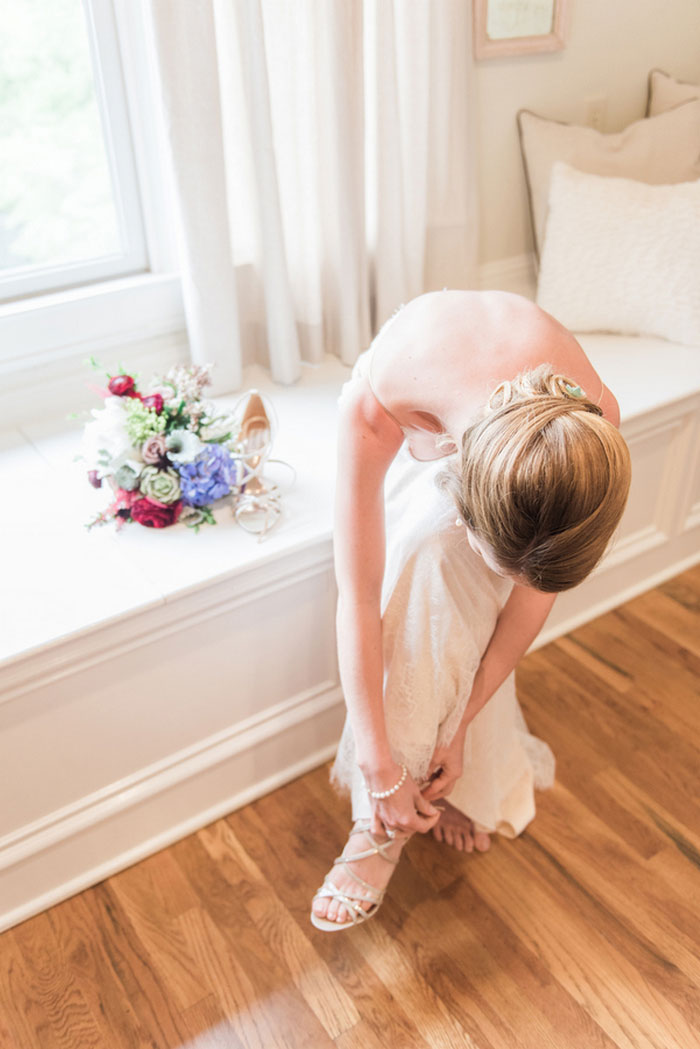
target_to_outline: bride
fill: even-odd
[[[376,912],[405,841],[417,831],[462,850],[487,850],[492,832],[516,837],[534,816],[534,789],[552,783],[554,762],[547,745],[528,734],[515,694],[514,669],[542,627],[557,593],[581,582],[600,560],[624,510],[630,479],[629,452],[619,432],[619,407],[572,334],[528,299],[502,292],[445,291],[422,295],[400,308],[358,360],[341,397],[334,545],[338,592],[337,631],[339,666],[348,715],[331,776],[336,788],[351,793],[354,824],[345,848],[313,899],[311,920],[320,930],[335,931],[361,923]]]

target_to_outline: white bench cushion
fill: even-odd
[[[675,402],[691,394],[700,392],[700,347],[679,345],[656,337],[628,336],[600,333],[583,333],[576,336],[597,371],[618,400],[623,421]]]

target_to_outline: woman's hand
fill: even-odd
[[[467,726],[463,723],[459,727],[455,735],[449,745],[436,747],[432,757],[428,772],[431,781],[422,791],[423,798],[430,802],[449,795],[462,774],[464,746]]]
[[[426,799],[408,772],[401,788],[387,798],[375,799],[370,795],[372,814],[370,829],[372,833],[382,835],[388,831],[397,831],[408,834],[415,832],[425,833],[436,824],[442,811],[435,807]],[[370,788],[378,791],[388,789],[400,778],[402,770],[400,765],[396,764],[396,772],[392,781],[382,785],[378,777],[371,776],[367,781]],[[380,777],[390,781],[391,775]]]

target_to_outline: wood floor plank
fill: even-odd
[[[556,641],[547,648],[546,654],[541,650],[533,655],[546,664],[561,689],[557,698],[560,707],[579,728],[587,733],[596,747],[615,759],[622,749],[629,753],[649,748],[652,743],[659,757],[672,756],[674,768],[678,775],[684,774],[686,784],[696,781],[700,750],[694,741],[680,737],[668,728],[666,724],[653,716],[653,712],[642,707],[636,692],[631,703],[616,690],[602,685],[590,671],[580,663],[573,671],[569,660]],[[591,696],[596,696],[596,703],[591,702]]]
[[[277,990],[263,985],[258,969],[238,958],[208,913],[200,908],[193,908],[179,918],[189,949],[203,978],[216,995],[227,1019],[244,1049],[332,1049],[333,1044],[319,1025],[311,1031],[309,1023],[299,1022],[303,1011],[282,986]]]
[[[558,793],[561,802],[556,808],[550,805],[537,826],[536,837],[567,870],[575,880],[635,929],[637,937],[646,941],[667,961],[700,985],[700,915],[671,882],[649,878],[647,869],[606,826],[576,798],[560,786]],[[700,1002],[697,1016],[700,1022]]]
[[[586,645],[577,635],[573,634],[557,639],[556,643],[559,650],[572,662],[572,666],[580,664],[589,670],[608,686],[622,693],[628,693],[635,683],[635,676],[610,661],[603,653]]]
[[[408,951],[413,944],[421,944],[412,961],[419,970],[428,962],[426,972],[434,973],[440,952],[446,952],[449,962],[440,967],[448,973],[459,971],[460,959],[469,958],[470,989],[463,1005],[473,1013],[474,1001],[481,1002],[480,1029],[497,1045],[504,1044],[504,1034],[499,1025],[516,1032],[515,1045],[557,1045],[566,1043],[612,1047],[597,1024],[551,973],[534,948],[500,917],[491,905],[492,893],[504,867],[513,867],[516,882],[521,875],[517,854],[506,840],[495,843],[488,854],[454,855],[461,872],[449,889],[440,894],[440,909],[428,904],[411,914],[410,920],[402,930],[390,930]],[[424,849],[440,849],[439,844],[426,840],[420,843]],[[527,905],[520,889],[514,899],[517,906]],[[480,894],[476,884],[488,885],[488,890]]]
[[[692,610],[660,590],[651,590],[627,603],[627,612],[636,618],[656,628],[661,624],[665,633],[675,639],[677,643],[700,659],[700,634],[697,623],[697,616]]]
[[[225,1011],[216,995],[212,993],[181,1012],[181,1021],[188,1034],[186,1049],[243,1049],[243,1044],[237,1036],[232,1025],[226,1016]]]
[[[517,865],[500,867],[497,886],[476,866],[469,879],[486,895],[501,918],[530,948],[557,980],[591,1017],[607,1037],[601,1044],[612,1044],[623,1049],[672,1049],[667,1040],[669,1020],[686,1032],[688,1026],[643,977],[624,949],[611,943],[595,914],[592,921],[590,900],[585,891],[570,881],[567,886],[568,898],[562,905],[557,868],[540,864],[530,866],[520,853]],[[523,905],[521,886],[526,879],[528,887],[527,905]],[[590,1037],[572,1044],[595,1045],[597,1041]]]
[[[334,1039],[344,1032],[356,1026],[360,1017],[352,1001],[287,910],[278,895],[240,843],[229,824],[221,820],[199,832],[198,836],[208,854],[231,886],[231,890],[246,909],[265,941],[277,957],[284,961],[291,979],[330,1037]]]
[[[99,935],[95,935],[94,919],[86,903],[86,893],[81,893],[52,908],[48,913],[63,965],[69,968],[89,1005],[103,1035],[105,1046],[111,1045],[116,1038],[123,1049],[152,1049],[154,1042],[135,1014],[127,995],[116,974]]]
[[[661,593],[675,600],[681,604],[694,615],[700,615],[700,571],[697,567],[688,571],[681,576],[668,581],[660,585],[658,589]]]
[[[563,737],[574,750],[567,750],[565,760],[574,761],[579,750],[584,758],[592,751],[598,755],[598,762],[589,765],[592,774],[611,764],[617,766],[631,779],[644,782],[657,794],[666,808],[681,818],[688,805],[692,805],[697,786],[697,762],[694,758],[694,747],[683,738],[674,735],[656,723],[644,725],[638,712],[630,711],[628,717],[613,709],[609,693],[602,693],[595,710],[589,710],[592,698],[571,676],[557,665],[557,655],[538,650],[529,656],[520,678],[527,687],[536,688],[540,710],[538,722],[551,726],[553,735],[545,736],[556,750],[557,736]],[[567,723],[558,730],[553,722]]]
[[[605,789],[608,797],[616,801],[620,810],[628,813],[630,820],[645,821],[654,837],[661,842],[664,852],[670,843],[687,856],[696,866],[700,866],[700,823],[692,824],[686,819],[681,821],[663,807],[655,793],[642,788],[623,774],[618,768],[610,767],[597,774],[596,778]],[[692,817],[695,812],[695,805],[691,804],[686,808],[686,814]],[[604,811],[598,814],[609,824]],[[700,896],[700,882],[697,889]]]
[[[40,975],[30,962],[26,962],[16,941],[17,928],[2,933],[0,957],[2,968],[0,983],[0,1007],[2,1011],[4,1031],[9,1031],[8,1046],[21,1046],[25,1049],[61,1049],[44,1003]]]
[[[27,967],[33,974],[35,988],[41,1002],[53,1042],[63,1049],[72,1049],[76,1046],[89,1046],[93,1049],[106,1049],[107,1044],[78,982],[66,961],[62,946],[55,937],[52,926],[52,915],[46,912],[38,915],[30,922],[23,923],[13,931],[15,941],[21,952]]]
[[[457,1020],[451,1016],[444,1003],[416,964],[413,951],[406,951],[397,938],[388,933],[380,922],[370,923],[363,930],[362,948],[364,957],[392,996],[402,1007],[407,1014],[412,1015],[417,1029],[430,1049],[452,1049],[456,1045],[468,1049],[477,1049],[477,1045]]]
[[[263,1017],[251,1009],[251,1002],[274,1001],[282,1034],[287,1040],[289,1049],[300,1046],[324,1049],[333,1044],[321,1023],[304,998],[297,993],[284,962],[266,941],[245,908],[235,888],[231,886],[218,866],[212,863],[198,833],[172,846],[174,856],[198,896],[198,906],[180,916],[178,922],[186,934],[189,952],[196,949],[198,958],[202,958],[202,947],[195,934],[198,928],[206,941],[212,940],[219,961],[215,970],[205,970],[205,983],[217,993],[227,1011],[227,1015],[244,1045],[256,1044],[257,1032],[264,1028]],[[231,967],[237,993],[221,994],[221,974],[225,966]],[[240,1010],[254,1018],[244,1031],[238,1029],[235,1014]],[[201,961],[196,965],[197,971],[203,971]],[[236,1003],[236,994],[242,995],[240,1002]],[[245,960],[241,967],[239,959]]]
[[[185,1010],[209,994],[209,989],[198,976],[197,969],[189,955],[176,917],[171,917],[166,907],[162,905],[160,891],[154,891],[152,875],[153,865],[138,864],[120,872],[110,879],[110,889],[119,902],[139,942],[141,951],[147,956],[149,966],[164,986],[168,987],[175,1008],[179,1011]]]
[[[170,995],[169,989],[152,966],[152,960],[145,950],[112,888],[111,878],[94,886],[83,894],[87,909],[96,928],[100,930],[101,941],[113,969],[139,1021],[148,1033],[155,1049],[173,1049],[183,1043],[185,1034],[176,1005]]]
[[[577,629],[576,636],[590,647],[603,653],[622,669],[631,674],[637,684],[647,685],[651,693],[663,700],[664,704],[683,713],[689,713],[688,709],[697,699],[700,676],[700,660],[671,635],[664,631],[661,622],[650,623],[635,616],[626,605]]]

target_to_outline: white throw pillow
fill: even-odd
[[[700,181],[671,185],[654,186],[628,179],[590,175],[557,162],[552,173],[548,218],[538,283],[537,303],[573,332],[607,331],[615,333],[656,335],[675,342],[700,346]]]
[[[700,177],[700,101],[690,101],[665,113],[633,123],[619,133],[603,134],[591,128],[560,123],[542,118],[524,110],[518,113],[521,144],[527,177],[536,250],[541,255],[546,219],[550,177],[553,165],[560,160],[582,171],[601,175],[618,176],[654,184],[665,184],[693,181]]]
[[[648,89],[647,116],[654,116],[667,111],[690,100],[700,100],[700,85],[680,81],[659,70],[653,70],[649,73]]]

